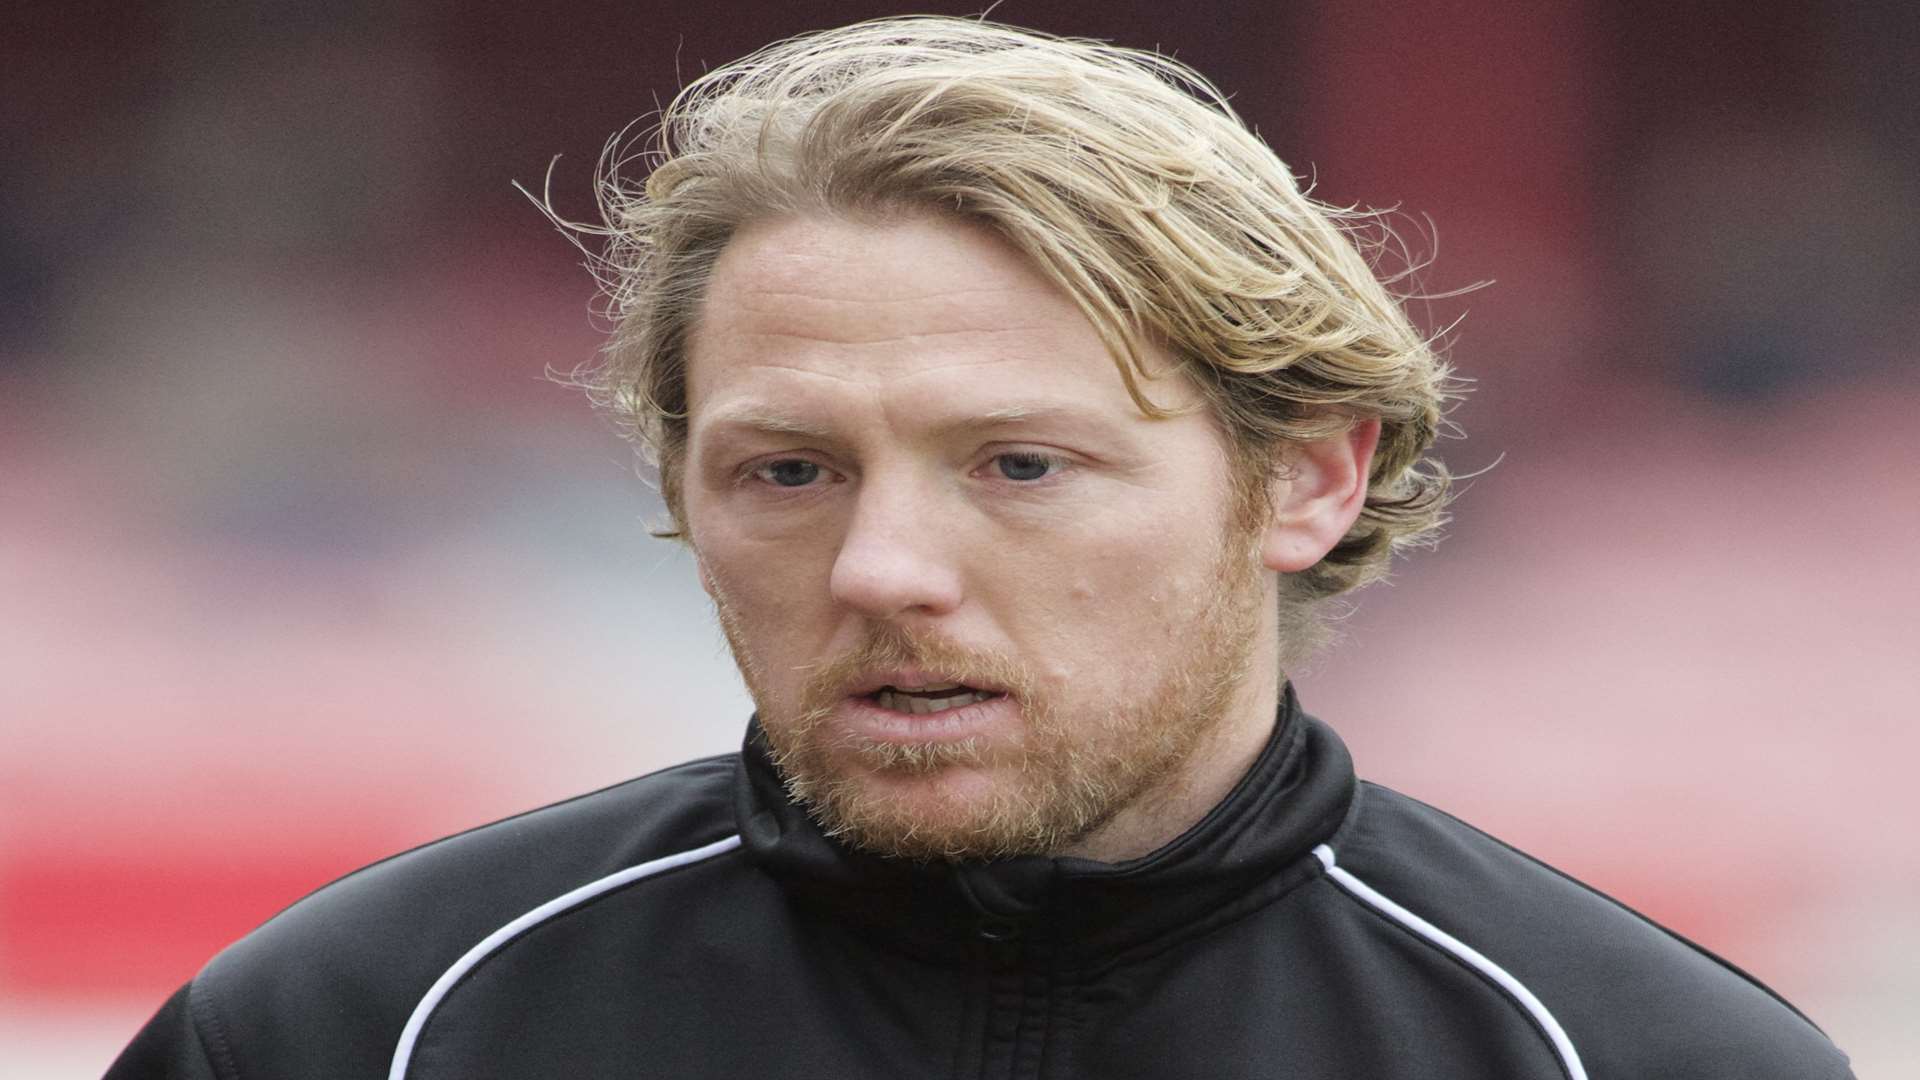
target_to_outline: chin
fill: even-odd
[[[1037,791],[1030,775],[1010,766],[951,765],[927,770],[854,768],[819,784],[796,784],[794,793],[806,803],[829,834],[849,846],[883,856],[918,860],[981,861],[1023,855],[1051,855],[1082,838],[1103,816],[1093,806],[1065,799],[1042,783]]]

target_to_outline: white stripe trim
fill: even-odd
[[[549,900],[490,933],[455,962],[431,986],[410,1015],[397,1044],[388,1075],[389,1080],[404,1080],[415,1045],[428,1019],[455,984],[492,953],[528,929],[567,910],[628,883],[723,854],[740,846],[740,836],[734,835],[702,847],[662,857],[614,873]]]
[[[1542,1002],[1517,978],[1479,952],[1383,895],[1337,864],[1334,853],[1328,845],[1322,843],[1312,850],[1329,875],[1360,900],[1435,944],[1492,980],[1521,1004],[1545,1032],[1572,1080],[1587,1080],[1587,1074],[1577,1052],[1562,1026]]]

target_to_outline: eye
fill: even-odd
[[[994,460],[998,470],[1003,477],[1013,481],[1028,482],[1040,480],[1057,469],[1060,460],[1044,454],[1029,452],[1010,452],[997,455]]]
[[[801,459],[779,459],[761,466],[754,471],[755,476],[778,487],[791,488],[803,487],[817,481],[822,471],[818,464]]]

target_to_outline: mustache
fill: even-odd
[[[875,670],[908,667],[923,669],[942,680],[973,686],[991,686],[1002,689],[1017,700],[1031,699],[1036,679],[1029,667],[1008,653],[963,646],[936,634],[891,623],[870,623],[860,644],[815,669],[801,688],[801,710],[806,713],[830,709],[850,692],[852,687]]]

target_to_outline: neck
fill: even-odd
[[[1197,745],[1185,767],[1120,810],[1110,820],[1058,854],[1108,863],[1124,862],[1150,854],[1179,837],[1222,802],[1258,758],[1272,734],[1279,706],[1279,676],[1276,662],[1257,665],[1258,674],[1243,681],[1225,721]]]

